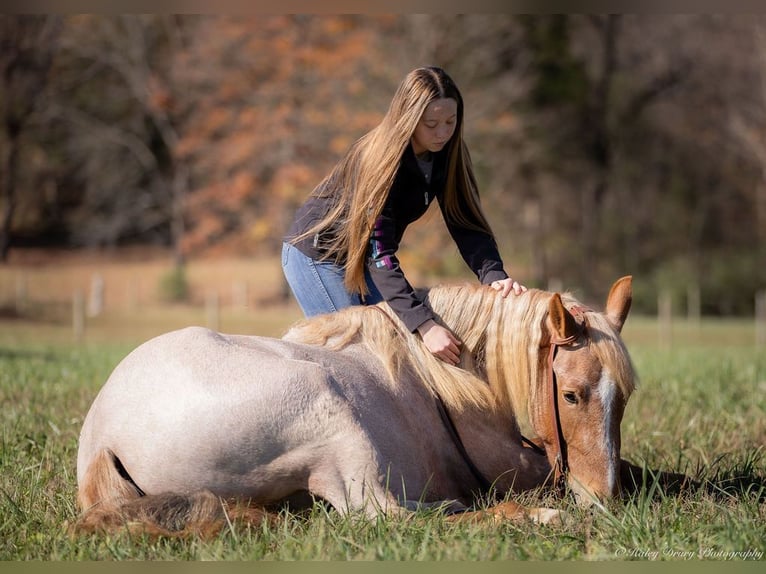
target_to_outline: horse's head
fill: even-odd
[[[607,300],[605,313],[601,314],[574,304],[566,304],[558,294],[554,294],[549,303],[546,325],[549,352],[541,359],[547,372],[532,414],[534,426],[544,443],[550,461],[558,477],[564,477],[580,504],[589,505],[596,498],[603,499],[618,496],[620,489],[620,426],[626,404],[634,385],[634,375],[630,359],[619,335],[631,304],[631,277],[623,277],[612,286]]]

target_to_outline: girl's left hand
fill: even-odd
[[[519,295],[522,293],[527,291],[527,288],[511,278],[507,278],[502,280],[498,280],[491,283],[491,287],[499,292],[504,297],[506,297],[513,291],[515,295]]]

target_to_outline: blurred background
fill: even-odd
[[[282,280],[278,256],[282,238],[295,210],[350,145],[381,119],[398,83],[410,69],[424,65],[444,66],[460,87],[466,103],[465,134],[478,175],[482,199],[509,272],[528,286],[569,290],[600,305],[613,280],[632,273],[638,313],[752,317],[763,304],[766,281],[766,15],[486,15],[211,16],[3,15],[0,21],[0,311],[6,319],[45,314],[97,316],[108,302],[130,316],[149,303],[204,305],[208,323],[215,325],[222,304],[234,309],[270,308],[285,320],[299,317]],[[401,260],[409,279],[419,285],[470,278],[435,208],[406,234]]]

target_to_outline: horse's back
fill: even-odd
[[[81,433],[78,457],[78,480],[82,479],[91,461],[105,448],[111,450],[142,489],[148,491],[187,490],[219,486],[219,491],[242,491],[258,477],[251,476],[270,465],[278,467],[284,454],[317,442],[324,435],[332,435],[336,429],[321,426],[323,411],[342,412],[348,407],[333,389],[332,375],[312,356],[313,350],[304,346],[268,338],[224,335],[199,327],[191,327],[162,335],[139,346],[117,366],[99,393],[87,416]]]

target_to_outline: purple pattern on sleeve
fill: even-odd
[[[394,269],[394,263],[391,257],[387,255],[381,257],[381,253],[384,248],[383,243],[377,238],[381,238],[384,234],[382,228],[383,217],[379,217],[376,222],[371,235],[372,257],[377,268],[381,268]]]

